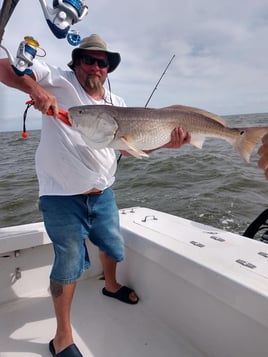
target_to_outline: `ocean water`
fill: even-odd
[[[250,163],[246,163],[234,150],[231,145],[222,140],[214,139],[208,139],[201,150],[188,145],[176,150],[160,150],[151,154],[149,159],[140,160],[130,157],[121,159],[116,176],[116,181],[113,186],[119,208],[142,206],[159,210],[230,231],[242,234],[248,226],[268,205],[268,183],[265,179],[263,173],[257,166],[258,157],[256,148],[252,155]],[[29,131],[29,139],[22,139],[19,132],[0,132],[0,227],[23,224],[42,221],[42,217],[38,209],[38,185],[34,165],[34,157],[41,131]],[[268,126],[268,114],[249,114],[225,117],[229,127]]]

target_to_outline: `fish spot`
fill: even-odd
[[[245,131],[243,129],[241,132],[240,130],[240,134],[241,136],[244,135]]]

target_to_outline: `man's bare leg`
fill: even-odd
[[[110,292],[115,292],[119,290],[122,285],[117,282],[116,277],[116,269],[117,265],[116,261],[106,255],[106,253],[100,251],[99,253],[100,259],[102,263],[105,280],[105,288]],[[135,292],[131,292],[128,298],[134,302],[138,300],[138,298]]]
[[[51,282],[50,284],[50,288],[52,296],[54,307],[57,323],[57,328],[55,337],[53,343],[56,353],[60,352],[73,343],[72,330],[70,318],[71,306],[76,285],[76,283],[65,285],[61,285]]]

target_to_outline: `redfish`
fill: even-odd
[[[202,148],[205,139],[209,137],[223,139],[231,144],[248,163],[250,156],[256,144],[268,131],[268,127],[229,128],[221,117],[201,109],[186,106],[176,105],[164,108],[120,107],[104,105],[86,105],[69,108],[68,115],[72,127],[77,128],[88,146],[97,149],[108,147],[120,150],[125,150],[135,157],[140,158],[148,156],[144,151],[158,148],[164,145],[170,141],[172,130],[178,127],[191,134],[191,144],[198,148]]]

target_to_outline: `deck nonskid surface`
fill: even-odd
[[[90,279],[79,282],[73,303],[72,320],[75,342],[85,357],[164,357],[199,357],[203,356],[179,336],[174,334],[170,328],[145,311],[141,300],[138,305],[128,305],[102,295],[101,290],[103,286],[103,281],[95,279]],[[0,357],[26,357],[38,356],[49,357],[48,343],[55,333],[55,320],[50,295],[31,297],[0,305]]]

